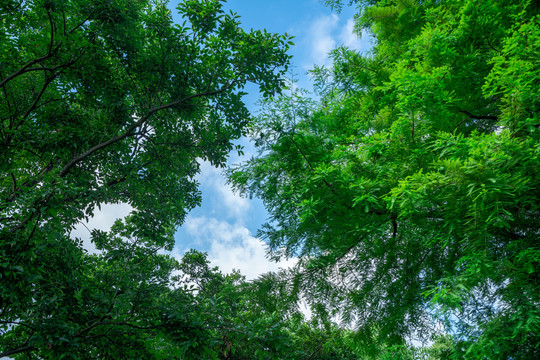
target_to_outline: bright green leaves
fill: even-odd
[[[424,142],[433,134],[439,131],[452,131],[450,118],[454,114],[450,111],[452,96],[446,88],[445,79],[449,74],[449,69],[442,67],[425,69],[423,64],[417,64],[414,68],[400,63],[396,68],[390,79],[393,87],[386,90],[397,94],[397,100],[395,104],[400,114],[400,119],[393,124],[392,131],[394,138],[402,144],[409,144],[410,148],[415,148],[419,142]]]
[[[485,232],[494,227],[510,227],[509,223],[515,220],[511,212],[517,207],[524,209],[534,207],[533,185],[535,174],[529,172],[536,162],[538,149],[532,146],[530,142],[511,137],[510,132],[504,131],[499,134],[482,135],[478,134],[470,137],[453,136],[448,134],[443,135],[432,143],[431,148],[440,156],[429,166],[433,171],[420,172],[400,182],[400,186],[395,188],[389,198],[394,204],[397,199],[402,216],[410,214],[423,207],[432,211],[440,210],[447,212],[446,217],[450,220],[460,218],[471,232],[483,228]]]
[[[540,50],[540,21],[538,15],[527,22],[515,26],[511,34],[505,41],[500,54],[492,59],[493,69],[487,78],[483,88],[486,97],[493,97],[498,96],[502,97],[500,106],[501,112],[500,125],[519,136],[524,130],[538,140],[538,129],[540,125],[538,110],[540,88],[539,87],[540,67],[538,63],[538,54]]]
[[[274,105],[265,107],[255,126],[260,155],[234,171],[231,179],[242,190],[261,196],[272,216],[260,233],[268,240],[274,255],[301,256],[294,276],[299,294],[315,304],[324,305],[328,314],[342,314],[343,321],[356,323],[365,342],[359,342],[369,356],[410,358],[421,355],[402,346],[405,337],[418,332],[427,335],[433,322],[442,321],[460,340],[442,337],[441,354],[458,358],[526,359],[537,353],[537,313],[530,310],[539,300],[534,293],[538,288],[537,236],[539,232],[538,167],[538,28],[537,10],[527,1],[362,1],[357,27],[365,27],[377,38],[373,51],[366,57],[342,48],[332,51],[333,69],[316,68],[313,72],[321,98],[318,105],[310,104],[308,112],[291,111],[309,102],[296,94],[288,98],[277,98]]]

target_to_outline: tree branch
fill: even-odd
[[[4,359],[2,358],[12,355],[18,354],[24,352],[30,351],[30,350],[34,349],[34,346],[32,346],[28,345],[29,341],[32,336],[31,336],[24,342],[25,343],[14,349],[5,351],[0,353],[0,358]]]
[[[496,116],[484,115],[475,115],[465,110],[459,109],[459,112],[464,114],[470,117],[470,118],[482,120],[498,120],[498,117]]]
[[[33,68],[27,69],[35,64],[39,63],[51,57],[58,50],[61,45],[61,41],[53,50],[54,42],[54,25],[49,11],[46,12],[49,18],[49,22],[51,27],[51,36],[47,54],[34,60],[27,63],[18,71],[10,75],[1,81],[0,82],[0,87],[4,87],[7,83],[18,76],[28,72],[41,70],[45,69],[43,67],[37,68]]]
[[[237,81],[236,79],[230,83],[223,86],[218,90],[190,95],[179,100],[150,109],[146,115],[142,117],[128,128],[125,132],[104,142],[101,143],[94,146],[85,152],[73,158],[63,167],[58,176],[61,177],[65,177],[70,170],[76,165],[94,153],[132,135],[133,131],[144,124],[154,113],[174,107],[191,99],[206,96],[212,96],[223,92],[231,88]]]

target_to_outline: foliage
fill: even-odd
[[[261,197],[271,215],[259,234],[269,242],[274,258],[300,256],[299,266],[288,277],[297,294],[358,327],[357,341],[367,356],[379,357],[388,349],[405,349],[407,340],[413,337],[428,339],[446,329],[454,341],[449,347],[453,358],[488,359],[530,359],[539,357],[540,332],[539,237],[540,233],[539,168],[540,114],[539,110],[540,78],[540,17],[533,1],[520,0],[508,1],[385,1],[359,1],[355,27],[368,30],[376,42],[370,54],[360,54],[342,47],[332,52],[333,68],[316,68],[312,73],[321,98],[317,103],[296,92],[263,103],[263,110],[252,130],[261,154],[231,172],[230,181],[241,191]]]
[[[173,230],[182,223],[186,213],[201,201],[194,177],[199,171],[198,159],[203,159],[222,167],[235,139],[243,134],[249,117],[242,100],[242,89],[247,82],[258,83],[264,96],[279,92],[287,66],[289,38],[259,30],[247,32],[240,27],[237,15],[224,13],[221,0],[182,0],[177,9],[185,21],[180,25],[175,24],[165,1],[129,0],[4,0],[0,5],[0,357],[51,358],[152,358],[181,356],[186,348],[206,349],[199,343],[191,343],[209,331],[193,311],[197,306],[189,293],[171,288],[169,277],[179,264],[159,252],[173,247]],[[73,227],[106,203],[128,203],[134,211],[108,233],[96,231],[91,234],[99,253],[88,255],[81,240],[70,237]]]
[[[272,278],[272,284],[278,286],[282,283],[273,278],[278,274],[270,274],[251,282],[246,282],[243,276],[237,272],[227,275],[222,274],[217,268],[210,268],[206,254],[191,250],[185,254],[179,265],[180,274],[178,278],[179,284],[192,293],[192,317],[197,318],[200,325],[198,334],[185,335],[185,329],[181,329],[185,340],[183,348],[188,350],[180,358],[197,359],[240,359],[244,360],[297,359],[357,359],[350,331],[342,330],[330,324],[322,329],[312,322],[305,321],[303,316],[295,307],[286,313],[276,312],[276,307],[291,305],[280,293],[268,288],[268,277]],[[255,293],[261,293],[266,291],[271,300],[262,305]]]

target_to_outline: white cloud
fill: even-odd
[[[312,69],[314,64],[321,66],[331,66],[331,62],[328,54],[337,47],[343,45],[349,48],[362,52],[366,52],[371,49],[370,35],[363,30],[360,36],[354,32],[354,17],[344,21],[334,14],[322,16],[314,20],[307,28],[305,36],[306,40],[304,44],[308,47],[306,63],[303,65],[307,70]]]
[[[354,32],[354,19],[352,18],[347,21],[346,25],[342,28],[340,35],[340,39],[343,44],[344,45],[350,48],[357,49],[359,49],[360,45],[360,40],[358,36]]]
[[[371,48],[371,44],[369,38],[369,34],[363,29],[360,37],[354,30],[354,17],[347,20],[345,26],[341,30],[339,37],[341,44],[358,51],[365,52]]]
[[[313,64],[322,65],[329,65],[328,53],[336,47],[336,42],[332,34],[338,26],[339,19],[337,15],[333,14],[321,17],[315,20],[310,26],[308,35],[309,41],[308,40],[311,52],[311,64],[307,64],[308,68],[312,68]]]
[[[242,219],[250,208],[249,200],[240,196],[234,192],[229,184],[227,184],[223,173],[223,169],[216,168],[206,161],[201,161],[201,171],[198,178],[202,186],[210,187],[210,190],[216,191],[216,195],[221,205],[225,206],[225,216],[232,217],[238,220]],[[208,196],[212,194],[204,194]]]
[[[200,243],[206,242],[210,244],[208,255],[209,259],[214,266],[218,266],[223,272],[229,273],[234,269],[239,270],[249,280],[257,278],[261,274],[271,271],[276,271],[282,268],[288,268],[292,266],[297,262],[294,258],[276,263],[269,260],[266,256],[266,246],[264,242],[252,236],[247,228],[239,224],[233,224],[213,218],[201,217],[188,217],[185,222],[184,226],[189,235],[192,236]],[[181,257],[177,249],[176,257]]]
[[[91,253],[97,253],[98,251],[95,246],[90,240],[91,230],[96,229],[108,231],[117,219],[123,218],[128,215],[134,209],[128,204],[121,203],[117,204],[105,204],[101,205],[101,209],[97,208],[94,209],[94,216],[85,221],[80,222],[71,233],[71,237],[76,237],[83,240],[83,248],[84,248]]]
[[[249,279],[255,279],[260,275],[272,271],[277,271],[281,268],[289,268],[295,264],[297,260],[291,259],[276,263],[269,260],[266,256],[266,246],[263,241],[248,235],[241,238],[239,242],[231,243],[225,243],[218,240],[213,242],[211,248],[209,255],[211,261],[225,272],[230,272],[234,269],[237,269]]]

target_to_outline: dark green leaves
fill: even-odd
[[[169,278],[178,265],[157,251],[172,249],[174,229],[182,223],[187,212],[200,203],[200,196],[194,176],[199,172],[199,158],[223,167],[235,140],[245,133],[249,115],[242,99],[244,85],[248,82],[259,84],[264,94],[279,93],[289,57],[286,53],[289,37],[260,31],[244,32],[236,15],[223,13],[220,1],[185,1],[177,7],[186,21],[182,26],[174,24],[166,3],[161,1],[129,0],[34,1],[2,2],[0,16],[0,247],[2,275],[0,279],[0,319],[5,331],[0,338],[0,357],[25,353],[29,356],[59,358],[68,353],[74,358],[150,358],[153,336],[163,341],[163,348],[179,349],[164,328],[162,315],[175,309],[182,313],[185,309],[174,303],[190,296],[169,288]],[[96,231],[91,235],[99,254],[88,254],[80,240],[69,239],[75,225],[91,217],[99,206],[106,203],[125,203],[133,209],[129,217],[120,221],[109,231]],[[193,334],[209,332],[193,319]]]

